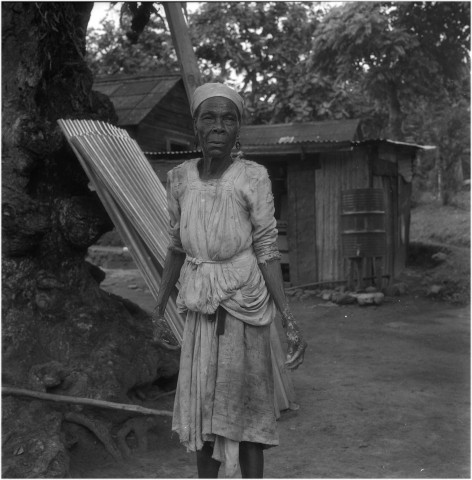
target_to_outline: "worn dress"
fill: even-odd
[[[180,286],[177,304],[179,311],[187,313],[183,337],[179,377],[175,399],[172,429],[179,434],[181,442],[192,452],[201,449],[204,441],[214,441],[214,457],[225,463],[226,476],[234,476],[238,463],[239,441],[257,442],[267,447],[279,444],[274,407],[274,386],[271,360],[269,327],[275,315],[275,307],[266,286],[258,264],[279,257],[276,241],[277,234],[271,185],[265,168],[253,162],[236,157],[221,178],[202,181],[199,176],[198,167],[199,159],[190,160],[169,171],[167,182],[168,207],[170,216],[171,249],[186,252],[186,259],[179,278]],[[217,334],[217,322],[211,320],[220,305],[226,312],[224,334]]]

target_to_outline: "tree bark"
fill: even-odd
[[[161,376],[174,376],[178,368],[178,352],[165,352],[152,343],[151,323],[146,312],[100,290],[96,274],[84,260],[87,248],[112,226],[96,195],[88,187],[88,180],[57,125],[58,118],[86,118],[116,122],[116,116],[110,101],[92,91],[93,77],[84,60],[86,29],[93,3],[77,2],[7,2],[2,5],[2,133],[3,145],[2,168],[2,365],[3,381],[13,386],[51,393],[80,396],[126,403],[128,391],[137,385],[152,382]],[[10,397],[3,407],[3,475],[11,477],[68,477],[68,455],[61,436],[62,410]],[[24,451],[20,458],[16,455],[19,444]]]

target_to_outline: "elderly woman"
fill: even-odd
[[[277,244],[277,234],[271,185],[266,168],[232,153],[235,146],[239,149],[239,133],[243,111],[243,100],[235,91],[223,84],[209,83],[196,88],[191,106],[196,138],[202,150],[203,158],[186,161],[168,173],[167,188],[171,241],[165,263],[161,287],[158,298],[157,315],[163,315],[170,293],[179,278],[180,286],[177,304],[180,311],[187,312],[182,348],[172,427],[188,450],[197,452],[197,469],[200,478],[217,478],[221,461],[225,463],[225,476],[234,476],[239,462],[243,478],[261,478],[263,473],[263,449],[278,444],[274,403],[274,384],[272,374],[269,328],[278,308],[280,312],[288,341],[287,367],[293,369],[302,363],[306,344],[288,306],[284,293]]]

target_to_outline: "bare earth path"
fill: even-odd
[[[279,422],[280,446],[266,451],[265,478],[470,478],[470,307],[460,307],[411,296],[389,298],[380,307],[332,306],[318,299],[293,302],[293,309],[303,328],[309,344],[304,365],[292,374],[300,410],[285,412]],[[135,452],[124,464],[117,464],[93,441],[76,447],[73,455],[72,470],[75,478],[196,478],[194,454],[187,454],[170,430],[170,419],[160,419],[151,431],[147,452]],[[135,270],[109,270],[103,287],[131,299],[147,310],[152,310],[153,301]],[[145,405],[171,409],[173,397],[164,398]]]

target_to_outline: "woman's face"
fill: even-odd
[[[229,157],[232,149],[236,141],[239,131],[239,118],[237,109],[232,101],[224,97],[212,97],[202,102],[197,110],[197,114],[194,120],[194,128],[204,155],[216,158],[224,158]]]

